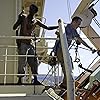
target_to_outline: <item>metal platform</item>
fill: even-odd
[[[9,85],[0,85],[0,91],[1,89],[0,94],[0,100],[52,100],[46,93],[42,93],[45,88],[45,86],[39,85],[11,85],[7,84]]]
[[[0,100],[52,100],[49,96],[43,95],[44,96],[40,95],[33,95],[35,96],[31,96],[19,97],[0,97]]]
[[[42,92],[45,87],[46,86],[38,85],[0,85],[0,91],[1,89],[0,94],[9,94],[7,93],[11,94],[15,94],[16,92],[16,94],[19,93],[17,94],[23,93],[27,95],[29,95],[38,94],[38,95],[42,93]]]

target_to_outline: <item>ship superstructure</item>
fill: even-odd
[[[42,84],[44,85],[32,85],[31,82],[31,77],[32,75],[28,64],[27,66],[25,76],[23,80],[26,83],[22,85],[17,85],[17,66],[18,58],[16,42],[16,38],[29,38],[33,39],[33,46],[34,44],[34,37],[25,37],[15,36],[15,34],[12,28],[13,23],[15,22],[19,13],[24,9],[26,14],[27,13],[29,5],[33,3],[37,5],[39,9],[38,14],[35,16],[41,20],[44,20],[44,24],[46,22],[43,18],[43,13],[45,6],[45,0],[3,0],[1,1],[0,2],[0,11],[3,12],[0,16],[0,22],[3,24],[0,24],[0,100],[30,100],[53,100],[51,99],[58,100],[68,100],[68,96],[67,95],[69,91],[60,89],[59,86],[59,82],[60,82],[58,78],[53,80],[53,86],[52,83],[50,87],[50,85],[46,83],[45,79],[50,76],[57,77],[54,72],[59,70],[58,65],[53,65],[51,69],[48,71],[52,71],[52,74],[49,74],[45,75],[44,79],[42,79]],[[79,65],[79,67],[83,68],[85,71],[80,74],[75,80],[75,91],[71,94],[74,94],[76,100],[100,100],[100,58],[97,62],[88,69],[85,69],[84,66]],[[94,46],[97,49],[93,52],[96,52],[100,57],[100,37],[92,27],[90,24],[93,20],[98,23],[96,19],[97,13],[94,8],[96,0],[82,0],[72,17],[77,15],[81,17],[84,21],[82,22],[81,29],[82,31],[91,42]],[[36,48],[40,63],[42,62],[48,64],[48,59],[49,61],[51,56],[47,54],[49,47],[48,49],[48,44],[45,39],[58,39],[56,38],[46,38],[44,37],[45,31],[38,27],[35,30],[36,35],[38,42],[37,40]],[[61,21],[62,22],[57,24],[61,27],[59,29],[61,35],[64,32],[62,27],[64,26],[62,19]],[[54,83],[56,79],[58,83]],[[59,95],[60,92],[62,92],[62,95]],[[30,55],[25,55],[28,56],[32,56]],[[64,40],[62,43],[63,44]]]

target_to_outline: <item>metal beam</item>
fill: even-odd
[[[72,17],[78,14],[81,14],[85,9],[89,7],[89,5],[95,0],[81,0],[81,2],[79,6],[77,8]]]
[[[91,26],[89,26],[87,27],[82,29],[83,32],[86,36],[96,48],[96,49],[100,50],[100,37]]]

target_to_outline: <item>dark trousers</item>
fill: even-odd
[[[37,70],[38,72],[38,62],[37,57],[28,57],[24,56],[26,57],[18,57],[18,74],[24,74],[25,72],[25,70],[24,70],[26,66],[27,62],[31,68],[32,74],[38,74]],[[34,47],[30,44],[22,43],[21,43],[20,47],[18,49],[18,54],[21,55],[34,55],[35,53]],[[17,76],[20,77],[24,77],[22,76]]]
[[[63,49],[59,48],[57,50],[57,55],[58,63],[60,63],[62,68],[62,71],[64,75],[63,82],[62,82],[66,87],[67,82],[66,78],[67,80],[65,67],[64,63],[62,50]],[[73,68],[73,64],[71,56],[70,55],[72,66]]]

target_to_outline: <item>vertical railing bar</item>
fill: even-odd
[[[4,80],[4,84],[6,84],[6,80],[7,76],[6,77],[7,71],[7,57],[8,49],[6,47],[6,51],[5,55],[7,56],[5,56],[4,69],[4,75],[5,73]]]

